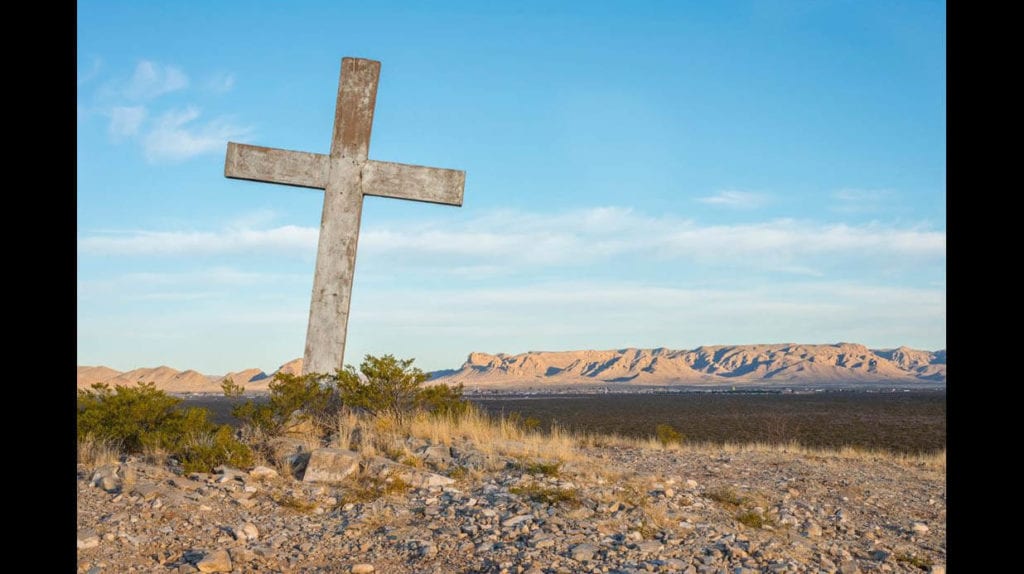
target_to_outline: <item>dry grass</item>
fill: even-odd
[[[929,557],[905,553],[901,553],[894,556],[895,560],[899,563],[906,564],[917,568],[921,570],[928,570],[933,566],[933,562]]]
[[[451,445],[459,441],[468,441],[484,454],[494,454],[519,458],[533,458],[556,459],[562,461],[581,459],[576,447],[577,438],[556,426],[547,432],[525,427],[517,418],[504,417],[494,418],[472,407],[462,416],[457,417],[420,414],[412,418],[409,424],[409,432],[415,437],[427,439],[436,444]]]
[[[523,461],[517,465],[519,469],[528,474],[537,474],[548,477],[559,477],[562,462],[528,461]]]
[[[750,452],[793,454],[810,457],[880,461],[889,462],[906,466],[921,466],[944,470],[946,466],[946,450],[930,453],[896,453],[891,451],[850,446],[835,449],[810,447],[793,442],[785,443],[715,443],[699,442],[671,443],[664,445],[654,437],[642,438],[610,435],[582,434],[575,437],[579,447],[616,447],[637,448],[647,450],[666,450],[705,454],[724,454]]]
[[[347,482],[338,501],[338,507],[351,503],[365,503],[372,502],[380,498],[393,495],[403,494],[410,489],[410,485],[399,477],[391,477],[383,479],[376,476],[362,475]]]
[[[103,465],[116,464],[119,462],[121,453],[120,445],[114,441],[95,438],[91,434],[77,441],[77,462],[84,465],[89,468],[93,469]]]
[[[281,507],[300,513],[308,513],[312,511],[316,508],[316,504],[291,495],[282,495],[278,496],[271,493],[271,499]]]
[[[736,516],[737,521],[746,526],[753,528],[763,528],[772,525],[771,521],[766,518],[763,514],[752,510],[740,511]]]
[[[509,489],[510,493],[525,497],[535,502],[540,502],[546,504],[556,504],[561,503],[569,505],[577,505],[580,503],[578,493],[575,489],[564,489],[552,487],[548,487],[536,484],[529,484],[522,486],[514,486]]]
[[[647,539],[653,539],[663,532],[676,532],[678,528],[678,520],[672,518],[665,506],[654,504],[646,504],[641,507],[641,519],[642,523],[639,529],[640,533]]]
[[[334,446],[344,449],[353,450],[358,450],[358,445],[352,443],[357,436],[360,423],[360,417],[355,413],[348,409],[342,409],[338,414],[335,422],[337,433],[334,438]]]
[[[721,504],[737,507],[746,504],[750,499],[737,493],[732,487],[726,486],[712,487],[705,492],[705,496],[710,499]]]

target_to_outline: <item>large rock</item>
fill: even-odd
[[[95,486],[101,488],[107,492],[113,493],[121,490],[122,484],[122,480],[118,473],[119,465],[114,464],[110,465],[103,465],[96,469],[91,478],[91,483]]]
[[[436,444],[434,445],[426,445],[416,450],[416,454],[427,464],[435,468],[443,468],[449,466],[453,461],[449,447],[442,444]]]
[[[311,452],[302,478],[303,482],[324,482],[328,483],[339,482],[343,480],[358,469],[360,457],[359,453],[347,450],[335,448],[319,448]]]
[[[230,556],[227,550],[219,549],[208,554],[195,564],[200,572],[230,572],[232,569],[232,564]]]
[[[268,442],[268,446],[273,454],[273,458],[279,468],[292,470],[292,476],[301,476],[309,460],[310,454],[306,441],[297,438],[289,437],[277,437]]]

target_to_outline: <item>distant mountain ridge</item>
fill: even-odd
[[[446,372],[434,380],[440,383],[462,383],[470,387],[497,385],[515,382],[547,384],[556,383],[627,383],[645,385],[763,382],[821,383],[836,382],[917,382],[946,383],[946,352],[921,350],[900,347],[895,349],[873,350],[859,344],[839,343],[835,344],[784,344],[704,346],[691,350],[674,350],[665,348],[643,349],[633,348],[599,351],[529,352],[515,355],[471,353],[460,369]]]
[[[512,355],[473,352],[460,368],[436,372],[430,383],[463,384],[470,388],[501,386],[592,383],[651,385],[687,384],[875,382],[946,384],[946,351],[918,350],[907,348],[872,350],[861,344],[839,343],[835,344],[784,344],[704,346],[691,350],[674,350],[665,348],[542,352],[530,352]],[[131,385],[141,382],[154,382],[159,389],[177,393],[221,393],[220,384],[227,376],[250,391],[265,392],[273,377],[258,369],[249,369],[221,375],[205,375],[193,370],[180,371],[164,366],[122,372],[102,366],[79,366],[77,370],[77,388],[85,388],[98,381],[114,385]],[[301,373],[302,358],[286,362],[274,372]]]

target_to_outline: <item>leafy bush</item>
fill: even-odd
[[[453,387],[442,385],[420,388],[430,376],[412,365],[414,359],[397,359],[392,355],[388,354],[378,358],[367,354],[357,371],[351,364],[336,372],[335,378],[337,391],[342,404],[364,410],[372,415],[389,415],[401,422],[418,410],[424,410],[437,414],[459,416],[467,411],[469,404],[462,397],[462,386]]]
[[[140,453],[147,449],[168,451],[184,463],[187,471],[209,471],[217,465],[249,466],[252,462],[252,454],[246,446],[235,439],[229,426],[218,426],[208,421],[208,410],[200,408],[179,409],[181,400],[156,389],[154,383],[141,383],[135,387],[116,386],[112,389],[106,384],[98,383],[78,392],[77,432],[79,441],[96,439],[118,444],[126,453]]]
[[[208,472],[213,468],[222,464],[240,468],[245,468],[253,465],[253,454],[249,447],[235,439],[231,428],[226,425],[222,425],[214,433],[205,433],[191,438],[183,448],[179,455],[185,473],[198,472]]]
[[[327,420],[328,416],[337,410],[338,401],[334,389],[321,383],[322,376],[313,374],[299,376],[285,373],[276,373],[268,387],[270,392],[268,402],[260,403],[250,400],[233,407],[231,414],[243,423],[268,434],[276,434],[292,414],[299,410],[311,415],[314,420]]]
[[[658,424],[655,429],[656,437],[663,447],[666,447],[671,444],[680,444],[685,440],[685,436],[678,432],[671,426],[667,424]]]
[[[221,387],[225,396],[228,397],[241,397],[244,393],[245,389],[242,385],[235,383],[231,377],[227,377],[221,381]]]
[[[456,418],[460,417],[466,413],[470,407],[470,403],[463,398],[463,386],[460,382],[457,386],[441,385],[435,385],[420,389],[417,401],[420,408],[434,414]]]
[[[113,389],[105,383],[96,383],[89,389],[78,390],[77,434],[80,440],[90,435],[100,439],[118,442],[127,453],[141,453],[145,447],[160,448],[171,450],[186,430],[194,430],[187,425],[195,424],[199,416],[189,411],[182,411],[177,408],[181,400],[156,389],[154,383],[142,383],[134,387],[117,386]]]

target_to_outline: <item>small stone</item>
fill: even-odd
[[[929,527],[925,524],[921,522],[914,522],[911,526],[911,531],[916,534],[924,534],[929,532]]]
[[[375,572],[375,567],[371,564],[363,563],[352,565],[351,570],[352,574],[370,574]]]
[[[883,562],[890,558],[891,553],[885,550],[881,549],[876,549],[870,553],[871,559],[879,562]]]
[[[687,479],[685,483],[686,488],[692,490],[697,488],[698,484],[695,480],[691,479]]]
[[[637,550],[642,553],[655,553],[661,550],[662,546],[661,543],[656,540],[646,540],[648,541],[639,542],[637,545]]]
[[[570,551],[570,557],[577,561],[582,561],[591,560],[594,554],[597,550],[597,547],[592,544],[582,543],[583,544],[578,544],[572,547]]]
[[[665,488],[664,493],[667,498],[671,498],[675,496],[675,490],[671,488]]]
[[[279,473],[275,469],[261,465],[253,468],[248,474],[253,478],[261,480],[279,478]]]
[[[854,560],[848,560],[840,564],[838,572],[841,574],[860,574],[861,571]]]
[[[208,554],[197,563],[196,566],[200,572],[229,572],[233,569],[230,557],[226,549],[218,549]]]
[[[251,523],[246,523],[242,526],[242,530],[248,540],[257,540],[259,536],[259,531],[255,524]]]
[[[509,527],[514,526],[533,519],[533,516],[529,514],[524,514],[522,515],[514,516],[503,521],[502,521],[501,525],[504,527]]]
[[[92,531],[82,531],[78,533],[77,546],[78,549],[87,549],[96,547],[99,545],[100,541],[99,537]]]
[[[823,531],[821,527],[813,521],[808,521],[804,523],[802,531],[804,535],[810,538],[816,538],[821,536]]]
[[[929,574],[946,574],[946,569],[944,565],[933,565],[930,569]]]

